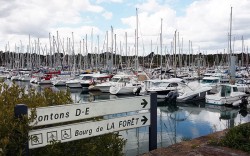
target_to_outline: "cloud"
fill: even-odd
[[[117,37],[117,43],[122,42],[124,47],[125,41],[125,32],[127,32],[128,47],[130,48],[131,52],[134,51],[135,45],[136,13],[135,8],[138,8],[139,50],[140,54],[151,52],[151,41],[153,51],[160,51],[160,42],[161,20],[162,18],[163,47],[170,51],[176,29],[181,41],[183,38],[184,48],[184,52],[188,52],[188,44],[191,39],[195,53],[199,50],[213,53],[218,51],[222,51],[227,48],[230,12],[231,5],[233,8],[233,20],[232,37],[235,38],[234,49],[239,52],[241,48],[241,37],[244,36],[244,41],[246,47],[250,42],[250,27],[248,26],[250,22],[250,0],[204,0],[194,1],[184,6],[180,0],[175,1],[171,0],[164,1],[160,0],[153,0],[130,2],[129,3],[121,0],[99,0],[94,3],[88,0],[76,0],[72,1],[60,0],[45,0],[41,1],[33,0],[14,1],[0,0],[0,18],[1,22],[0,29],[0,49],[4,49],[4,45],[9,41],[12,43],[19,42],[22,37],[27,38],[30,33],[32,38],[44,38],[47,42],[49,32],[55,33],[58,30],[62,34],[66,33],[70,37],[73,31],[77,40],[90,33],[93,27],[94,35],[100,34],[100,43],[105,41],[105,31],[103,22],[109,22],[110,25],[114,25],[114,32]],[[121,5],[126,8],[129,12],[120,13],[116,8],[111,11],[106,9],[111,7],[105,8],[103,3],[116,3],[115,5]],[[181,10],[183,14],[177,14],[176,10]],[[109,32],[109,43],[110,41],[110,30]],[[131,16],[132,9],[135,9]]]
[[[151,40],[153,40],[154,45],[159,47],[159,38],[161,17],[163,20],[163,44],[169,48],[170,50],[173,39],[175,30],[177,30],[181,39],[184,41],[184,52],[188,50],[188,44],[190,39],[193,44],[193,48],[195,52],[202,51],[206,51],[214,53],[218,50],[222,52],[227,49],[229,28],[230,11],[231,5],[233,8],[233,30],[232,32],[233,36],[236,40],[240,40],[243,34],[245,37],[245,44],[249,43],[249,37],[250,27],[247,26],[250,21],[250,9],[246,9],[250,7],[250,2],[246,0],[239,1],[235,0],[226,1],[222,0],[203,0],[195,1],[188,6],[185,10],[185,14],[179,17],[169,4],[170,3],[163,3],[156,0],[149,0],[138,4],[134,6],[139,8],[139,31],[142,31],[141,36],[144,40],[144,44],[149,47]],[[131,32],[130,36],[134,35],[136,16],[126,17],[121,19],[122,23],[128,26],[129,28],[128,32]],[[235,41],[235,53],[242,45]]]
[[[113,14],[110,12],[104,12],[102,15],[104,18],[109,20],[112,19]]]
[[[97,4],[104,3],[123,3],[123,0],[97,0],[96,2]]]
[[[24,36],[27,38],[29,34],[35,38],[48,38],[48,35],[52,28],[60,29],[60,27],[65,28],[65,26],[75,28],[77,28],[72,31],[81,29],[80,25],[85,25],[90,24],[92,19],[87,16],[82,16],[85,14],[90,12],[95,13],[100,13],[105,12],[106,17],[107,18],[113,17],[111,16],[113,15],[105,11],[103,7],[96,5],[91,4],[88,0],[76,0],[72,1],[54,0],[46,0],[40,1],[32,0],[14,1],[10,1],[2,0],[0,3],[0,15],[1,23],[0,27],[1,33],[0,41],[1,45],[0,50],[4,47],[2,43],[5,43],[9,41],[14,45],[13,42],[26,39],[19,38]],[[17,39],[13,39],[16,37]]]
[[[220,50],[227,48],[228,37],[229,29],[230,9],[233,5],[233,36],[237,38],[237,36],[246,35],[242,32],[249,32],[249,27],[247,27],[245,23],[249,22],[250,18],[245,17],[250,14],[250,13],[246,7],[250,5],[250,3],[245,0],[240,1],[230,0],[232,1],[216,0],[200,0],[202,1],[197,1],[191,4],[186,10],[186,15],[183,17],[178,19],[178,29],[182,34],[184,39],[192,40],[194,42],[198,45],[203,49],[210,50]],[[236,45],[237,48],[241,45]]]

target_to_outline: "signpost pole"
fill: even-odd
[[[152,92],[150,95],[150,106],[151,104],[150,112],[150,116],[151,122],[150,120],[149,135],[149,151],[151,151],[155,149],[157,149],[157,94],[156,92]]]
[[[22,120],[24,115],[27,115],[28,113],[28,107],[24,104],[17,104],[14,109],[14,112],[15,118],[20,118]],[[29,154],[28,139],[27,141],[24,146],[24,148],[23,146],[25,152],[24,155],[28,156]],[[27,139],[28,137],[28,131],[27,133]]]

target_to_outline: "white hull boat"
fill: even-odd
[[[148,92],[157,92],[157,98],[160,99],[164,99],[169,95],[167,94],[173,91],[178,92],[181,88],[182,90],[183,84],[184,86],[186,82],[182,79],[178,78],[171,78],[169,79],[165,79],[159,80],[161,79],[155,80],[151,80],[145,81],[145,90]]]
[[[113,83],[112,81],[108,81],[110,82],[106,82],[94,85],[95,86],[91,86],[91,90],[99,90],[104,93],[109,93],[110,88]]]
[[[111,90],[112,93],[110,94],[117,94],[115,93],[120,91],[117,91],[121,89],[118,89],[123,83],[125,87],[125,82],[128,83],[129,83],[131,79],[136,78],[136,76],[135,75],[131,75],[123,73],[119,73],[119,74],[113,76],[110,81],[105,82],[98,84],[95,85],[92,89],[100,90],[101,92],[110,93],[110,89],[112,85],[113,86]],[[121,95],[122,94],[126,94],[129,93],[130,95],[130,91],[128,91],[129,89],[124,89],[127,90],[127,91],[122,91]],[[114,87],[117,85],[117,88]]]
[[[109,92],[114,95],[121,94],[133,94],[134,89],[138,87],[136,86],[135,86],[128,84],[129,85],[121,84],[117,84],[119,85],[111,86]]]
[[[201,86],[206,87],[212,87],[212,90],[209,92],[213,93],[217,93],[219,91],[220,83],[220,77],[215,77],[209,76],[211,77],[204,77],[201,81]]]
[[[242,99],[242,98],[246,96],[246,93],[238,91],[238,90],[236,85],[224,84],[220,86],[222,87],[221,88],[219,92],[215,94],[207,94],[206,97],[206,103],[210,104],[219,105],[231,105],[235,102]]]
[[[70,88],[82,88],[82,87],[79,80],[77,79],[72,80],[66,81],[66,86]]]
[[[204,100],[206,95],[212,88],[213,87],[203,87],[199,85],[201,84],[197,83],[195,85],[195,82],[192,82],[190,83],[185,86],[178,92],[179,96],[176,99],[177,102],[188,102],[200,100]]]

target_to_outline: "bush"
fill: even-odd
[[[28,131],[32,129],[32,127],[28,126],[29,121],[33,120],[33,115],[30,119],[26,116],[23,116],[22,119],[14,117],[14,107],[18,104],[26,104],[30,108],[42,107],[46,106],[67,104],[72,103],[69,91],[63,92],[65,91],[54,92],[50,89],[45,89],[42,93],[37,92],[33,89],[26,91],[22,88],[15,84],[9,86],[3,83],[0,83],[0,149],[0,155],[24,155],[25,151],[24,150],[29,138],[28,137]],[[119,137],[118,133],[112,133],[110,134],[104,135],[81,140],[65,143],[55,142],[45,147],[29,150],[29,155],[62,155],[66,153],[69,155],[116,155],[114,156],[122,155],[123,146],[125,145],[125,140]]]
[[[250,153],[250,123],[245,123],[247,124],[243,124],[236,127],[231,128],[226,134],[225,137],[222,138],[220,142],[220,145],[228,147],[237,149],[248,152]]]

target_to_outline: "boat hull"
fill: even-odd
[[[79,83],[66,83],[67,87],[72,88],[82,88],[81,84]]]
[[[247,94],[241,93],[243,94],[234,95],[236,96],[227,97],[223,97],[217,98],[212,95],[206,95],[206,102],[207,104],[220,105],[230,105],[234,102],[238,100],[243,99],[241,98]]]
[[[133,94],[133,91],[135,87],[123,87],[111,86],[109,92],[114,95],[121,94]]]
[[[206,92],[201,92],[203,93],[198,93],[186,96],[181,96],[177,97],[176,102],[188,102],[201,100],[205,100],[206,94]]]

